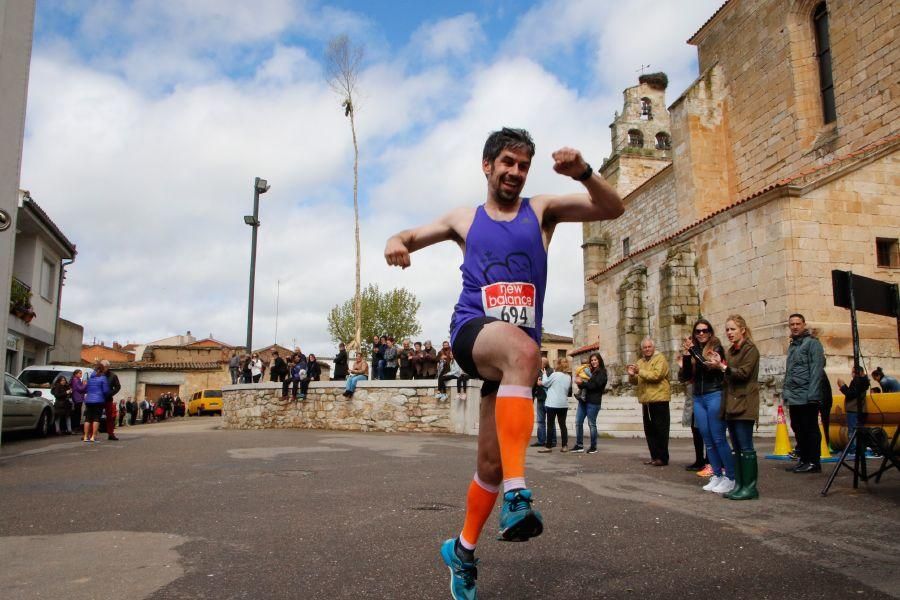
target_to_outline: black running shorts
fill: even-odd
[[[483,380],[480,397],[485,397],[496,393],[499,387],[499,381],[488,380],[479,374],[472,355],[474,344],[477,337],[486,324],[501,320],[494,317],[475,317],[465,323],[459,330],[452,346],[453,356],[463,371],[471,377]]]
[[[98,422],[101,420],[102,412],[104,408],[104,403],[84,403],[85,411],[85,422]]]

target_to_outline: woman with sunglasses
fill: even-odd
[[[726,425],[721,416],[724,375],[712,360],[716,356],[724,356],[725,352],[714,332],[713,328],[708,320],[700,318],[694,324],[692,336],[684,338],[681,378],[691,381],[694,400],[694,414],[695,422],[701,433],[713,471],[713,475],[709,483],[703,487],[704,490],[719,493],[727,493],[733,490],[735,484],[734,462],[731,449],[726,438]]]

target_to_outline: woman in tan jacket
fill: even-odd
[[[710,363],[723,371],[725,383],[721,417],[726,421],[733,448],[736,480],[734,489],[723,496],[735,500],[744,500],[758,498],[757,482],[758,476],[757,456],[753,444],[753,429],[759,414],[759,391],[758,376],[760,355],[752,339],[751,332],[745,320],[739,315],[731,315],[725,325],[726,336],[732,344],[723,357],[716,354],[710,357]]]

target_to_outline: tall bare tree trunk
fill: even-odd
[[[326,68],[329,85],[341,96],[344,113],[350,120],[354,151],[354,183],[353,188],[355,233],[356,275],[354,300],[355,322],[355,338],[353,342],[357,351],[362,351],[361,328],[362,313],[361,284],[361,249],[359,227],[358,181],[359,153],[357,135],[355,128],[355,107],[353,98],[360,66],[364,53],[363,47],[353,45],[347,35],[339,35],[331,40],[326,51]]]
[[[355,277],[355,344],[357,351],[361,350],[361,253],[359,219],[358,194],[358,148],[354,115],[352,109],[349,116],[351,127],[354,150],[354,180],[353,193],[354,203],[356,264]]]

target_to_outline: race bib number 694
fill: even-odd
[[[535,328],[535,312],[536,296],[534,284],[518,282],[499,282],[482,287],[482,298],[485,315],[497,318],[520,327]]]

